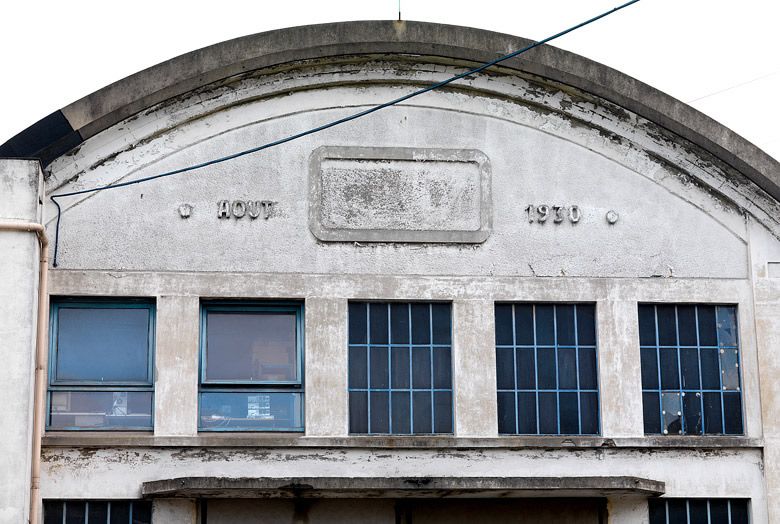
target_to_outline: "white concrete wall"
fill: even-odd
[[[35,233],[0,231],[0,360],[0,400],[4,420],[0,434],[0,522],[26,522],[29,512],[32,408],[36,325],[39,246]],[[40,223],[42,208],[38,200],[42,197],[42,177],[38,163],[34,161],[0,159],[0,220]]]

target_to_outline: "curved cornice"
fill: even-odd
[[[223,42],[176,57],[115,82],[55,112],[18,134],[0,147],[0,157],[35,157],[45,165],[90,137],[136,113],[168,99],[237,74],[300,60],[312,60],[343,55],[380,54],[408,54],[478,62],[484,62],[532,43],[527,39],[478,29],[424,22],[358,21],[295,27],[251,35]],[[618,71],[570,52],[546,45],[502,63],[504,67],[546,78],[598,96],[652,121],[709,152],[742,173],[775,198],[780,201],[780,163],[760,149],[731,130],[686,104]]]

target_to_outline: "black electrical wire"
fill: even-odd
[[[166,172],[125,182],[54,195],[50,198],[57,208],[57,217],[55,233],[53,266],[57,268],[58,244],[62,210],[56,199],[71,196],[85,194],[124,187],[199,169],[224,162],[286,143],[339,125],[362,117],[442,87],[461,79],[478,73],[492,66],[517,56],[594,22],[638,2],[640,0],[632,0],[553,35],[510,53],[442,81],[373,107],[304,131],[252,148],[204,162]]]

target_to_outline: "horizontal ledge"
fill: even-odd
[[[176,497],[281,498],[502,498],[539,496],[560,497],[584,497],[622,495],[660,496],[665,492],[664,482],[628,476],[609,477],[368,477],[227,478],[221,477],[186,477],[145,482],[142,486],[142,495],[147,498]]]
[[[100,432],[48,432],[43,438],[43,447],[77,447],[100,448],[133,447],[225,447],[311,448],[418,449],[422,448],[441,449],[480,449],[485,448],[508,449],[614,449],[651,448],[660,450],[693,448],[700,449],[759,449],[763,447],[763,440],[744,437],[712,436],[654,436],[631,438],[580,437],[576,436],[536,436],[477,438],[442,436],[360,436],[338,437],[308,437],[296,434],[228,433],[188,436],[155,436],[149,433],[117,432],[110,433]]]

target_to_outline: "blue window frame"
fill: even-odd
[[[47,430],[150,430],[153,426],[153,367],[155,310],[153,302],[142,300],[116,300],[90,301],[54,299],[51,306],[49,384]]]
[[[350,432],[354,434],[425,434],[453,432],[451,348],[451,307],[449,303],[403,303],[349,302],[349,392]]]
[[[139,500],[43,500],[43,524],[114,524],[118,523],[131,524],[151,524],[152,502]]]
[[[749,499],[686,499],[662,498],[649,500],[649,524],[749,524]]]
[[[643,398],[644,426],[645,434],[688,435],[719,434],[743,434],[743,423],[737,317],[736,307],[719,305],[668,305],[640,304],[639,309],[639,321]]]
[[[565,435],[600,434],[599,399],[595,316],[595,306],[591,304],[558,304],[498,303],[495,307],[495,321],[498,419],[499,434]]]
[[[201,312],[201,347],[199,427],[200,431],[303,431],[303,308],[301,304],[285,303],[222,303],[202,303]]]

